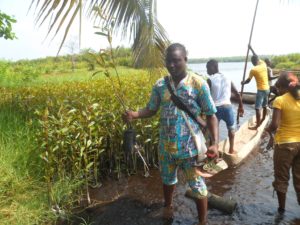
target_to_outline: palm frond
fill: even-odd
[[[36,1],[36,5],[40,6],[36,20],[37,23],[44,24],[46,19],[50,18],[50,14],[54,14],[54,19],[49,28],[47,35],[47,37],[56,26],[56,31],[53,37],[54,38],[62,28],[65,23],[67,24],[65,31],[58,53],[63,45],[72,24],[76,16],[81,16],[81,11],[86,8],[87,15],[90,17],[95,16],[101,20],[103,24],[107,23],[110,24],[114,21],[114,34],[121,34],[123,38],[129,38],[129,40],[133,40],[133,53],[136,66],[157,67],[163,65],[163,57],[164,51],[169,42],[166,32],[158,21],[156,15],[156,0],[92,0],[88,1],[76,0],[32,0],[31,6]],[[101,13],[95,11],[95,9],[100,9]],[[67,17],[71,15],[71,17],[67,22]],[[101,17],[105,14],[105,21]]]
[[[160,67],[164,65],[164,60],[163,56],[167,45],[169,44],[169,40],[164,29],[157,19],[156,14],[156,0],[129,0],[125,1],[121,0],[102,0],[99,5],[105,15],[108,15],[107,19],[109,23],[114,20],[115,24],[115,34],[121,32],[123,37],[130,35],[129,37],[133,42],[133,48],[134,63],[136,67],[145,67],[149,68],[156,67]]]

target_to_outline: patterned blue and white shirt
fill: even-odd
[[[160,115],[160,141],[159,146],[160,154],[171,154],[175,157],[181,159],[196,156],[198,153],[188,127],[179,109],[175,105],[171,99],[171,95],[163,78],[160,78],[153,87],[150,100],[147,106],[148,109],[155,111],[161,108]],[[212,98],[207,83],[200,76],[188,71],[187,76],[182,80],[175,89],[171,79],[171,84],[173,87],[174,92],[190,110],[195,116],[199,116],[200,114],[211,115],[216,113],[216,108]],[[199,125],[194,122],[190,117],[189,121],[196,135],[200,132]]]

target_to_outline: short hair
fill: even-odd
[[[259,57],[257,55],[253,55],[251,58],[251,62],[256,64],[259,60]]]
[[[267,63],[271,63],[271,62],[269,58],[266,58],[263,60]]]
[[[267,65],[267,66],[271,66],[271,62],[269,58],[265,58],[264,60]]]
[[[187,51],[184,45],[183,45],[179,43],[174,43],[170,45],[169,45],[167,49],[166,50],[166,55],[170,53],[171,52],[176,51],[174,50],[179,50],[185,55],[183,56],[187,56]]]
[[[210,59],[207,63],[207,65],[213,65],[218,66],[218,61],[214,59]]]

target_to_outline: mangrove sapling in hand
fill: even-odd
[[[118,71],[116,66],[113,48],[112,45],[112,36],[114,25],[114,21],[108,24],[99,32],[94,33],[106,37],[109,44],[109,48],[105,50],[103,49],[100,50],[98,55],[91,53],[95,57],[96,61],[103,69],[95,72],[93,76],[99,73],[103,73],[110,81],[114,91],[114,93],[117,99],[125,112],[131,108],[125,103],[124,97],[124,93]],[[123,142],[123,148],[125,152],[126,161],[129,163],[130,156],[134,153],[138,155],[141,159],[144,165],[145,177],[149,176],[149,169],[146,162],[143,157],[141,153],[142,147],[136,143],[136,133],[132,127],[131,121],[127,121],[128,129],[124,131]],[[109,68],[113,67],[116,77],[117,77],[118,85],[115,84],[114,80],[111,75]]]

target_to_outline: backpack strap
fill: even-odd
[[[173,90],[171,86],[169,76],[165,76],[164,79],[164,80],[171,95],[171,99],[176,106],[180,109],[187,113],[201,128],[202,126],[199,122],[195,116],[189,109],[182,101],[177,95],[175,95]]]

